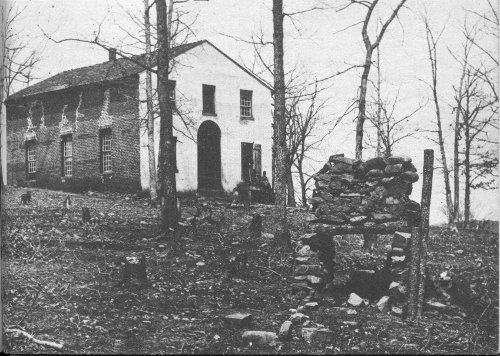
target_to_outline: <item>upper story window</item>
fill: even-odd
[[[36,154],[35,147],[36,141],[32,140],[26,142],[26,166],[27,180],[30,180],[35,179],[36,169]]]
[[[206,115],[216,115],[215,108],[215,87],[216,86],[203,84],[202,88],[203,102],[203,109],[202,113]]]
[[[73,149],[72,140],[72,135],[66,135],[61,137],[61,150],[62,172],[62,176],[67,177],[72,176],[73,169],[72,164]]]
[[[112,171],[111,162],[111,129],[104,129],[100,131],[100,158],[101,164],[100,169],[101,173],[109,173]]]
[[[252,118],[252,91],[246,90],[240,90],[240,114],[241,118],[247,119]]]

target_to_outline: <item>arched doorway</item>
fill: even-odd
[[[204,189],[217,190],[222,189],[221,180],[221,133],[220,129],[216,123],[212,121],[204,121],[201,125],[198,131],[197,139],[198,147],[198,190]]]

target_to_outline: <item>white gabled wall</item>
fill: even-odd
[[[175,67],[168,79],[176,81],[176,104],[188,123],[188,130],[179,115],[174,115],[174,128],[179,131],[174,134],[178,137],[177,152],[177,191],[197,190],[198,186],[197,169],[197,148],[196,139],[199,126],[206,120],[212,120],[219,126],[221,133],[222,186],[225,191],[231,191],[241,179],[241,142],[252,142],[262,146],[262,170],[267,172],[267,176],[271,179],[272,141],[272,100],[270,90],[226,57],[209,43],[204,43],[177,57]],[[148,189],[149,185],[147,134],[144,124],[146,120],[141,120],[140,140],[141,184],[143,189]],[[202,84],[216,85],[215,100],[216,116],[202,116]],[[253,120],[240,120],[240,89],[253,91]],[[146,117],[145,90],[145,73],[141,73],[139,92],[141,102],[139,111],[141,119]],[[159,138],[159,119],[155,120],[155,152],[158,156]],[[153,87],[156,88],[156,76],[153,74]]]

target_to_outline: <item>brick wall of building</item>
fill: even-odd
[[[138,76],[134,75],[116,82],[70,88],[31,96],[7,102],[8,176],[8,184],[23,186],[31,186],[72,191],[88,190],[127,191],[140,191]],[[62,177],[61,131],[60,126],[63,115],[63,109],[68,123],[62,130],[70,128],[73,142],[73,172],[71,177]],[[112,140],[111,147],[112,173],[101,173],[100,144],[99,130],[105,127],[98,123],[109,123]],[[33,180],[28,180],[26,157],[26,134],[29,127],[29,117],[34,128],[27,133],[36,134],[35,146],[37,170]],[[106,90],[109,90],[109,107],[105,105]]]

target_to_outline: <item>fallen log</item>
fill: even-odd
[[[25,337],[34,343],[45,346],[60,350],[62,350],[64,345],[61,343],[54,342],[50,341],[41,340],[37,339],[30,334],[22,330],[16,329],[5,329],[6,334],[7,333],[14,333],[19,335],[19,334]]]

